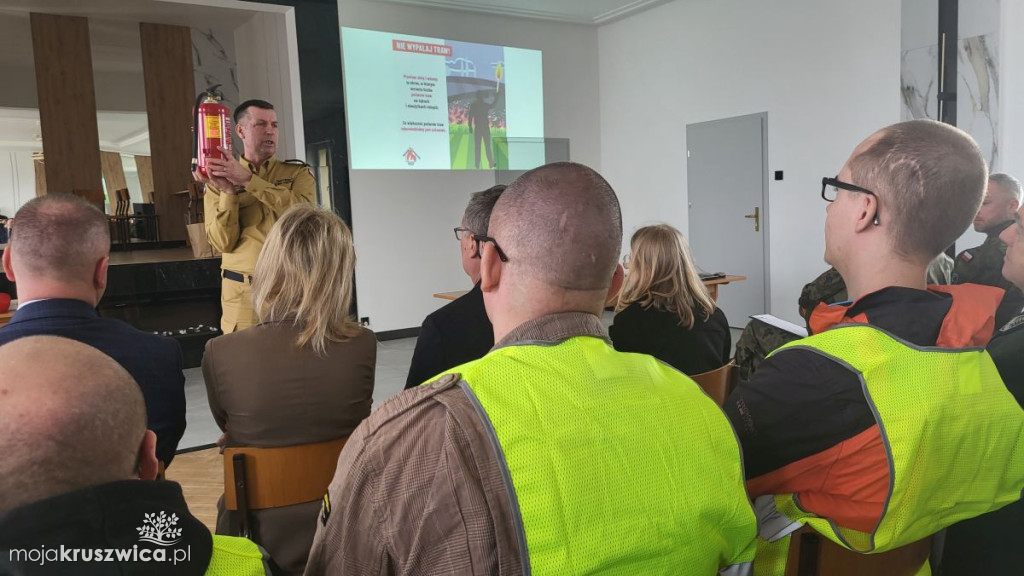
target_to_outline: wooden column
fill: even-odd
[[[152,167],[154,199],[159,217],[161,238],[165,240],[184,240],[186,236],[184,213],[185,205],[174,193],[185,189],[192,180],[190,165],[192,156],[191,131],[192,118],[191,111],[196,95],[193,79],[191,33],[189,27],[141,23],[140,28]]]
[[[122,163],[121,154],[114,152],[101,151],[101,164],[103,177],[106,183],[106,188],[111,195],[118,189],[128,189]]]
[[[151,156],[136,155],[135,160],[143,198],[143,202],[153,202],[152,198],[154,190]]]
[[[99,197],[102,203],[102,187],[96,105],[88,25],[87,18],[31,13],[30,18],[44,158],[46,192],[50,193],[79,191],[91,197]]]

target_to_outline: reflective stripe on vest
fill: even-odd
[[[213,535],[213,549],[209,565],[205,573],[206,576],[263,576],[272,574],[269,565],[269,558],[262,548],[248,539],[236,537],[217,535]]]
[[[738,442],[721,409],[688,377],[648,356],[617,352],[602,339],[580,336],[556,344],[508,346],[491,352],[484,358],[451,370],[462,375],[461,386],[477,408],[489,433],[504,477],[517,530],[524,574],[712,574],[724,568],[727,574],[747,574],[753,557],[756,520],[745,492]]]
[[[834,542],[858,552],[886,551],[915,542],[959,521],[991,511],[1018,500],[1024,487],[1024,413],[1003,383],[988,353],[980,348],[957,349],[914,346],[870,325],[845,324],[778,349],[802,348],[828,357],[857,375],[880,430],[889,465],[889,492],[880,521],[871,534],[840,527],[800,508],[798,495],[776,495],[772,503],[757,499],[762,538],[777,539],[789,534],[784,519],[806,523]],[[766,521],[774,513],[775,524]]]

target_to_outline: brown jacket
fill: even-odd
[[[329,343],[326,357],[321,358],[309,347],[299,348],[294,344],[299,332],[290,323],[264,323],[252,328],[212,339],[207,344],[202,366],[211,410],[219,426],[227,432],[227,445],[277,447],[326,441],[349,435],[370,412],[374,380],[376,341],[372,332],[365,330],[357,337],[347,342]],[[289,573],[301,573],[314,532],[319,503],[315,502],[278,509],[260,511],[254,514],[255,530],[259,541],[282,568]],[[233,534],[238,527],[220,502],[216,533]]]

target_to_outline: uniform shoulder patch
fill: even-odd
[[[326,525],[328,520],[331,513],[331,505],[329,497],[329,492],[325,493],[322,499],[322,507],[320,520],[321,520],[322,525]]]
[[[970,262],[973,258],[973,254],[970,251],[966,250],[965,251],[961,253],[959,257],[962,261],[966,262]]]

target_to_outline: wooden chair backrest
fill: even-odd
[[[861,554],[845,549],[806,526],[792,534],[785,576],[914,576],[929,558],[932,547],[932,538],[930,537],[900,548],[883,553],[869,554]]]
[[[235,455],[244,455],[246,506],[251,510],[281,507],[320,500],[323,496],[335,473],[338,457],[346,441],[346,437],[332,441],[278,448],[232,447],[223,451],[225,495],[224,502],[227,510],[238,510],[233,459]]]
[[[738,381],[738,367],[733,360],[730,363],[714,370],[691,376],[694,381],[703,388],[705,392],[715,400],[721,407],[735,386]]]
[[[117,198],[117,214],[123,216],[127,216],[130,211],[131,202],[129,190],[126,188],[122,189],[118,189],[115,193]]]

